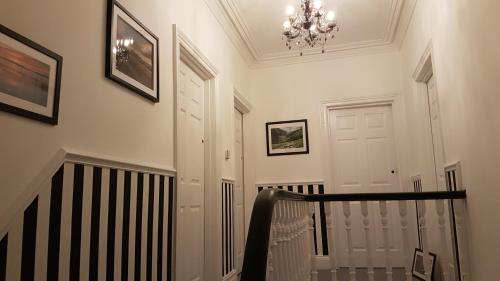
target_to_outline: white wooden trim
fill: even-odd
[[[416,67],[412,76],[413,78],[416,82],[425,83],[429,80],[434,72],[433,69],[433,63],[432,59],[433,47],[432,40],[428,42],[428,43]]]
[[[394,142],[398,174],[398,179],[400,190],[403,190],[403,183],[401,173],[398,171],[402,171],[402,164],[400,153],[399,132],[398,127],[395,122],[395,104],[399,103],[400,95],[396,94],[390,94],[386,95],[365,97],[356,97],[322,102],[320,108],[320,123],[322,128],[321,137],[321,148],[325,153],[322,154],[323,166],[323,172],[326,178],[325,181],[325,193],[334,193],[335,191],[334,180],[332,170],[334,166],[332,156],[332,150],[330,144],[330,128],[329,115],[331,110],[377,106],[387,105],[391,106],[393,118],[393,124]]]
[[[179,140],[177,114],[178,91],[177,82],[179,75],[181,61],[183,62],[200,76],[205,82],[207,92],[205,106],[205,130],[204,134],[205,152],[205,234],[204,280],[219,280],[223,277],[220,270],[222,253],[219,245],[221,232],[219,225],[221,224],[219,213],[220,200],[222,192],[219,187],[221,183],[221,163],[217,161],[216,153],[217,149],[216,102],[217,93],[219,92],[219,85],[218,70],[196,45],[189,39],[187,35],[183,32],[174,23],[173,27],[174,45],[174,118],[175,129],[174,131],[175,139],[175,164],[177,168],[179,154],[178,147]],[[174,244],[174,256],[177,256],[177,243]],[[176,276],[176,260],[174,257],[174,276]],[[177,241],[176,233],[174,233],[174,241]],[[176,218],[173,225],[177,225]],[[175,203],[177,207],[176,199]]]
[[[65,163],[81,164],[100,167],[139,172],[169,176],[175,177],[177,172],[173,169],[161,167],[155,167],[147,164],[124,160],[89,152],[84,152],[69,148],[62,148],[47,162],[40,172],[31,182],[23,193],[7,208],[5,212],[0,218],[0,237],[6,234],[9,225],[12,223],[13,219],[18,217],[26,208],[28,203],[41,193],[44,186],[43,183],[51,179],[61,166]]]
[[[463,186],[462,171],[462,166],[460,161],[458,161],[456,162],[444,165],[445,175],[450,171],[455,171],[456,181],[457,187],[463,190],[466,188]]]
[[[65,153],[65,162],[73,163],[78,164],[83,164],[101,167],[106,168],[115,169],[138,172],[153,174],[163,175],[175,177],[176,173],[175,169],[171,168],[165,167],[154,166],[138,162],[128,161],[114,157],[87,152],[83,152],[78,150],[65,148],[63,150]]]
[[[266,182],[256,183],[255,185],[256,187],[265,186],[263,187],[272,186],[288,186],[307,185],[324,185],[324,182],[321,180],[314,180],[312,181],[302,181],[282,182]]]
[[[222,182],[233,183],[235,182],[235,179],[224,177],[222,178]]]
[[[248,101],[235,87],[233,91],[234,97],[234,107],[244,115],[249,113],[252,109],[252,105]]]

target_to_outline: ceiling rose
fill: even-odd
[[[283,24],[283,40],[286,40],[286,46],[291,50],[297,47],[300,51],[300,55],[303,56],[303,49],[307,47],[313,48],[321,45],[323,54],[325,51],[325,45],[329,39],[334,39],[335,33],[339,31],[336,21],[335,13],[332,11],[325,12],[325,11],[320,0],[310,1],[312,0],[301,0],[301,12],[295,12],[295,8],[289,5],[286,9],[287,18]]]

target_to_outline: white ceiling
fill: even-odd
[[[395,45],[398,32],[405,32],[411,12],[406,2],[413,2],[408,0],[323,0],[323,7],[327,10],[334,10],[337,16],[337,22],[340,28],[335,38],[327,44],[326,53],[331,55],[340,52],[385,46]],[[237,36],[237,47],[244,48],[250,63],[266,63],[284,61],[291,59],[297,60],[298,53],[287,49],[284,42],[281,38],[282,24],[286,17],[285,10],[287,6],[292,5],[298,10],[301,0],[215,0],[222,8],[224,16],[229,19],[229,28],[232,29],[228,36]],[[305,56],[317,56],[321,49],[305,51]]]

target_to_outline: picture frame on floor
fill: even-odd
[[[414,252],[414,255],[412,267],[412,276],[419,280],[426,281],[434,281],[434,270],[437,257],[436,254],[429,252],[425,252],[420,249],[416,248]],[[430,276],[429,274],[425,275],[430,271]]]
[[[296,120],[273,122],[266,123],[267,153],[268,156],[276,156],[302,154],[309,154],[309,149],[308,126],[307,119],[300,120]]]
[[[0,110],[49,124],[54,125],[58,124],[59,105],[63,57],[4,26],[0,24]]]
[[[106,77],[136,93],[155,103],[159,102],[159,38],[154,34],[116,0],[108,0],[107,30],[106,45],[106,58],[105,73]]]

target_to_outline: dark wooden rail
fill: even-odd
[[[442,192],[427,192],[415,193],[411,192],[393,193],[373,193],[351,194],[339,194],[309,195],[294,193],[278,189],[266,189],[259,193],[255,202],[252,213],[246,245],[243,265],[241,277],[241,281],[266,281],[268,250],[272,218],[274,207],[279,200],[290,201],[324,202],[369,201],[409,201],[466,199],[466,191]]]

